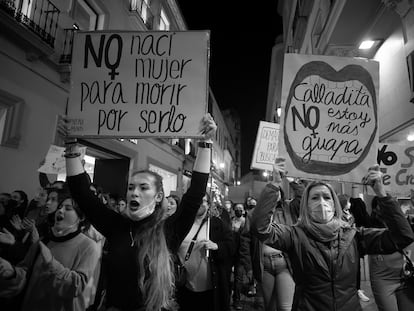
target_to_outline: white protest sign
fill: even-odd
[[[259,127],[256,140],[251,166],[252,169],[260,169],[272,171],[273,169],[273,165],[278,154],[279,125],[279,124],[262,121],[260,121]]]
[[[396,197],[404,197],[409,198],[411,194],[410,191],[414,189],[414,144],[393,144],[381,143],[379,146],[377,159],[381,170],[384,173],[383,178],[383,183],[387,192]]]
[[[122,32],[96,31],[92,32],[77,32],[74,38],[70,94],[68,112],[70,122],[69,131],[71,137],[118,137],[127,138],[150,137],[199,137],[199,125],[203,115],[207,112],[208,92],[208,69],[209,31],[169,32]]]
[[[60,147],[55,145],[51,145],[45,158],[45,162],[38,170],[38,172],[49,174],[59,174],[66,173],[66,170],[64,154],[65,147]],[[80,147],[81,159],[83,159],[86,153],[86,147]]]
[[[282,106],[281,133],[279,143],[279,153],[286,158],[286,168],[290,176],[313,179],[321,179],[352,182],[360,182],[368,167],[375,163],[378,137],[378,122],[377,118],[379,66],[378,62],[360,59],[313,55],[285,54],[282,93]]]

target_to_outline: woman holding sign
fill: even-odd
[[[68,145],[66,151],[66,166],[68,178],[68,184],[71,192],[88,219],[108,240],[107,271],[107,307],[111,310],[152,310],[157,311],[163,309],[171,310],[175,308],[174,295],[174,277],[171,262],[171,253],[175,253],[190,229],[193,223],[206,189],[210,168],[211,139],[214,135],[217,127],[211,116],[207,114],[201,121],[202,140],[199,145],[190,187],[182,199],[179,208],[180,212],[167,219],[164,214],[166,210],[163,206],[164,197],[162,179],[158,174],[150,171],[140,171],[133,173],[130,179],[127,195],[127,205],[125,211],[122,215],[106,208],[98,198],[89,189],[89,182],[81,162],[76,145]]]
[[[275,164],[274,174],[279,177],[277,181],[266,186],[254,211],[252,223],[253,231],[259,239],[288,254],[292,264],[293,276],[296,285],[292,310],[323,310],[352,311],[361,310],[357,294],[356,280],[360,254],[370,254],[391,253],[410,244],[414,241],[414,234],[402,213],[396,200],[386,195],[382,182],[381,175],[378,167],[371,168],[364,179],[366,184],[370,185],[378,197],[378,202],[383,212],[384,220],[390,229],[354,228],[341,219],[342,213],[340,204],[336,194],[330,185],[322,181],[313,182],[307,186],[303,195],[300,208],[300,217],[297,224],[293,226],[277,224],[271,222],[274,204],[263,204],[263,197],[279,197],[280,175],[284,166]]]

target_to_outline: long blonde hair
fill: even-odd
[[[137,247],[137,256],[139,269],[138,284],[144,298],[147,311],[159,311],[163,308],[169,310],[175,310],[177,307],[174,298],[175,287],[174,286],[174,275],[172,267],[172,258],[167,245],[164,230],[164,216],[165,210],[162,206],[162,199],[156,206],[154,213],[139,228],[135,233],[134,242]],[[162,177],[151,171],[140,171],[133,174],[146,173],[154,176],[157,192],[162,191]]]

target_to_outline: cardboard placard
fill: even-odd
[[[60,147],[55,145],[51,145],[45,158],[45,162],[38,170],[38,172],[49,174],[61,174],[66,173],[66,165],[65,161],[64,154],[65,147]],[[79,147],[81,154],[81,159],[83,159],[86,153],[86,147]]]
[[[411,194],[411,191],[414,191],[414,147],[412,143],[410,145],[408,142],[404,144],[402,143],[380,143],[379,146],[377,159],[380,166],[380,170],[384,173],[383,178],[383,183],[387,192],[394,196],[402,198],[410,198]]]
[[[278,154],[279,124],[264,121],[260,121],[253,154],[251,165],[251,169],[259,169],[271,171],[273,170],[273,165]]]
[[[70,120],[69,135],[75,137],[107,137],[130,138],[159,137],[199,137],[199,122],[207,111],[208,95],[209,31],[167,32],[158,31],[154,32],[103,31],[94,32],[77,32],[74,38],[70,96],[68,110],[68,115]]]
[[[377,116],[379,76],[379,63],[374,61],[350,58],[313,55],[285,54],[282,93],[282,112],[279,151],[286,159],[286,168],[290,176],[313,179],[320,179],[353,182],[359,182],[369,166],[375,163],[378,137],[378,121]]]

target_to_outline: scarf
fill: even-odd
[[[306,231],[316,240],[322,242],[329,242],[334,240],[338,238],[338,236],[340,229],[347,226],[345,222],[340,220],[336,218],[334,218],[329,222],[325,224],[317,223],[312,221],[307,225],[304,226]]]

